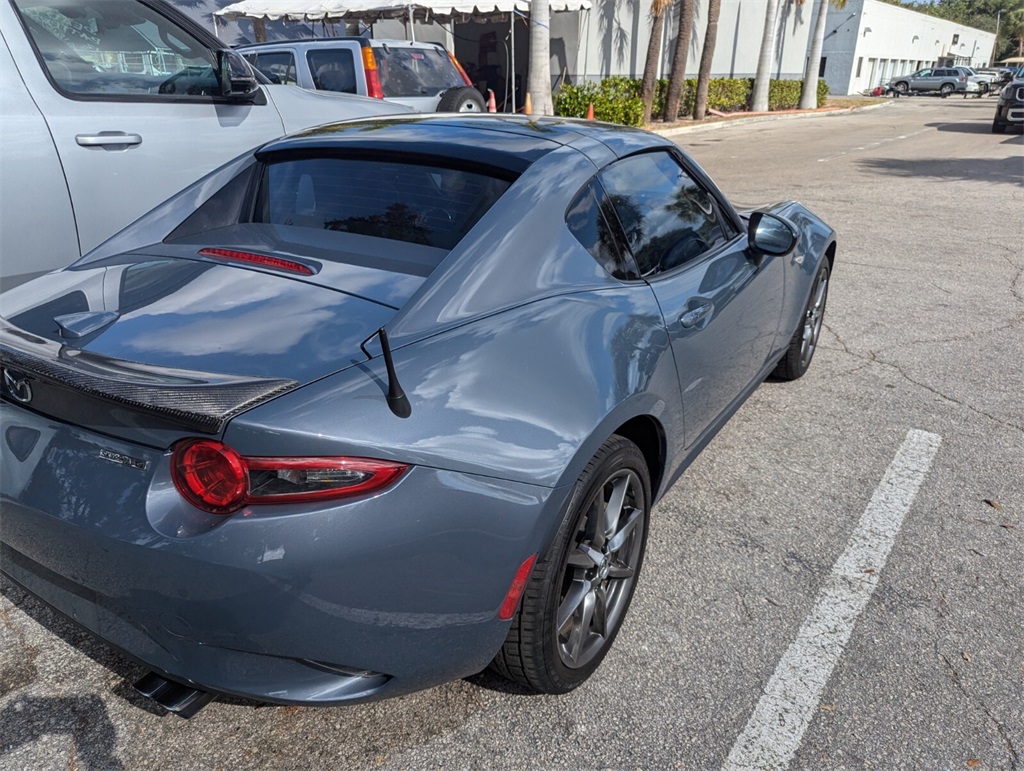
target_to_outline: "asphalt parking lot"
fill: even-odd
[[[914,97],[878,109],[823,118],[732,124],[677,137],[739,206],[799,198],[838,230],[839,248],[826,318],[827,331],[810,371],[800,382],[764,383],[655,509],[644,572],[626,625],[597,675],[574,693],[556,698],[525,695],[487,674],[400,699],[341,709],[262,707],[239,701],[216,701],[190,722],[161,714],[129,690],[142,670],[81,633],[5,580],[0,579],[0,768],[631,767],[1023,768],[1024,764],[1024,197],[1024,136],[989,133],[995,100]]]

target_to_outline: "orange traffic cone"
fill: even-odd
[[[488,90],[487,111],[491,113],[497,113],[495,95],[493,90],[489,89]]]
[[[595,116],[594,107],[592,103],[590,103],[586,114],[586,120],[595,120]]]
[[[525,96],[525,100],[524,107],[523,111],[525,115],[532,115],[532,103],[531,96],[528,91]]]

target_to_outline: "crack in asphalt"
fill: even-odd
[[[824,328],[835,338],[844,353],[854,358],[870,363],[878,364],[894,370],[906,381],[923,389],[953,404],[967,409],[1004,427],[1015,429],[1024,433],[1024,425],[998,417],[976,406],[945,393],[928,384],[911,377],[899,364],[880,359],[877,351],[868,351],[868,355],[863,354],[852,351],[847,343],[827,324],[822,324]],[[928,342],[950,342],[960,340],[960,338],[946,341],[913,341],[909,344]],[[1018,322],[991,331],[1000,331],[1016,325]],[[979,333],[974,333],[962,339],[967,340]]]
[[[935,651],[937,655],[946,665],[950,671],[952,681],[959,691],[983,713],[994,725],[998,734],[1008,749],[1010,756],[1010,763],[1009,767],[1011,771],[1016,771],[1021,768],[1020,757],[1012,739],[1004,724],[996,717],[982,699],[969,691],[964,684],[957,669],[947,656],[938,650],[938,642],[935,643]]]

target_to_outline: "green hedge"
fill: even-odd
[[[556,115],[568,117],[585,117],[589,105],[594,104],[595,119],[625,125],[640,126],[643,112],[640,81],[622,77],[612,77],[598,83],[588,81],[577,85],[563,84],[554,95]],[[716,78],[709,81],[708,108],[723,112],[736,112],[748,109],[753,80],[749,78],[738,79]],[[769,86],[769,110],[793,109],[798,107],[802,82],[798,80],[771,80]],[[696,92],[696,78],[687,79],[680,105],[680,115],[690,115],[693,110]],[[657,83],[653,106],[653,115],[658,118],[663,110],[668,87],[668,79],[661,79]],[[817,105],[824,106],[829,89],[824,80],[819,79]]]

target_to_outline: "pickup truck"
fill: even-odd
[[[157,0],[107,0],[91,3],[69,3],[64,0],[0,0],[0,267],[0,285],[6,289],[40,273],[69,264],[187,185],[256,145],[297,130],[334,121],[382,114],[412,112],[408,107],[358,96],[313,93],[293,86],[272,84],[251,69],[244,59],[177,10]]]

